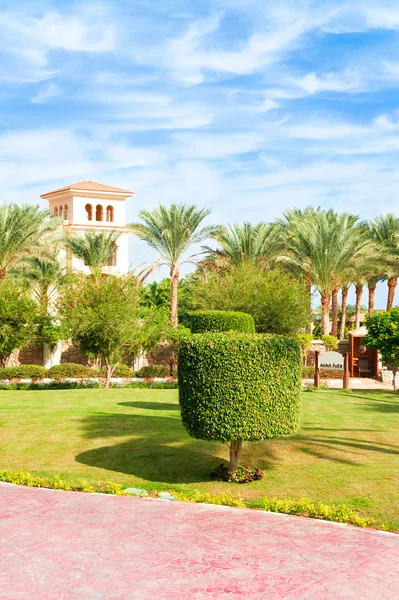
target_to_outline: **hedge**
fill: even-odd
[[[15,378],[22,379],[41,379],[46,377],[47,370],[45,367],[38,365],[20,365],[20,366],[0,368],[0,380],[7,380]]]
[[[319,369],[321,379],[343,379],[343,370],[337,370]],[[303,366],[302,369],[302,377],[308,379],[314,379],[314,366]]]
[[[52,366],[47,372],[47,377],[53,379],[75,378],[92,377],[98,377],[98,370],[88,367],[84,365],[72,363],[63,363],[63,364]]]
[[[182,341],[179,352],[178,373],[179,397],[183,424],[190,435],[195,438],[224,441],[243,440],[256,441],[287,435],[296,430],[299,420],[301,389],[301,352],[297,341],[284,336],[255,334],[249,335],[233,332],[196,334]]]
[[[113,372],[112,377],[132,377],[135,375],[134,374],[132,370],[128,365],[122,363],[117,365]],[[100,369],[99,374],[100,377],[105,377],[106,375],[106,366],[104,366]]]
[[[249,314],[243,312],[208,310],[202,310],[190,314],[190,326],[192,333],[215,332],[219,332],[236,331],[244,333],[255,333],[255,323],[253,317]]]
[[[170,369],[167,366],[158,364],[159,365],[153,364],[155,365],[150,365],[144,366],[136,372],[135,376],[138,377],[148,378],[161,377],[169,377],[170,373]]]

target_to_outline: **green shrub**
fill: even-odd
[[[10,379],[14,378],[27,379],[40,379],[46,376],[47,370],[43,367],[39,365],[21,365],[13,367],[0,368],[0,380]]]
[[[255,333],[255,323],[253,317],[247,313],[235,311],[201,310],[190,314],[190,326],[192,333],[215,332],[237,331],[244,333]]]
[[[113,372],[112,377],[133,377],[134,375],[133,371],[132,370],[128,365],[121,363],[115,368]],[[106,366],[103,366],[100,370],[99,374],[102,378],[106,376]]]
[[[63,363],[63,364],[52,366],[47,372],[47,377],[58,380],[58,379],[71,378],[98,377],[98,370],[88,367],[84,365],[72,363]]]
[[[320,377],[323,379],[343,379],[343,371],[339,370],[334,370],[320,369]],[[314,366],[308,366],[306,367],[302,367],[302,377],[306,379],[314,379]]]
[[[323,335],[321,339],[325,345],[327,351],[332,351],[337,349],[338,347],[338,340],[339,339],[334,336],[330,335]]]
[[[167,366],[163,365],[159,365],[153,364],[155,365],[150,365],[144,366],[136,372],[136,377],[149,378],[154,378],[169,377],[169,370]]]
[[[179,353],[178,371],[179,395],[183,423],[191,437],[235,443],[235,448],[231,445],[230,472],[236,469],[242,440],[255,441],[284,436],[296,430],[299,420],[301,385],[301,355],[299,345],[291,338],[275,335],[244,334],[232,332],[196,334],[182,341]]]

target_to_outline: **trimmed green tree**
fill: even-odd
[[[230,444],[230,471],[234,471],[239,463],[243,441],[257,441],[284,436],[296,431],[299,421],[301,386],[301,355],[299,345],[291,338],[273,335],[230,333],[215,333],[195,334],[181,342],[178,365],[179,397],[183,425],[191,436],[198,439],[215,440]]]
[[[243,312],[214,310],[202,310],[190,314],[189,318],[191,333],[215,332],[238,331],[244,333],[255,333],[255,323],[253,317],[249,314]]]
[[[0,366],[5,367],[12,352],[16,349],[22,349],[26,347],[34,334],[37,317],[37,307],[35,302],[21,290],[20,286],[7,280],[0,284]]]
[[[105,387],[109,388],[111,376],[119,362],[138,356],[142,350],[150,351],[161,340],[165,338],[168,327],[166,312],[141,306],[136,281],[130,277],[89,278],[82,276],[64,290],[59,309],[65,325],[70,328],[72,340],[78,343],[83,353],[92,358],[99,358],[106,364],[106,378]]]
[[[384,362],[388,363],[392,366],[393,378],[393,389],[396,390],[396,374],[398,369],[399,359],[399,308],[392,308],[391,310],[371,314],[366,316],[365,322],[368,332],[364,339],[364,343],[369,347],[378,349]]]

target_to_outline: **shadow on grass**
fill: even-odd
[[[107,470],[134,476],[151,481],[170,483],[194,483],[202,481],[209,481],[210,474],[222,461],[221,457],[228,458],[228,448],[221,443],[209,441],[195,440],[189,437],[184,428],[179,417],[173,416],[162,416],[101,413],[83,420],[85,436],[92,439],[125,436],[132,438],[119,444],[92,449],[78,454],[74,459],[79,463]],[[262,469],[272,468],[270,464],[262,460]],[[141,408],[145,403],[139,402]]]
[[[173,410],[180,411],[180,406],[174,403],[156,402],[145,402],[141,401],[139,402],[121,402],[117,404],[120,406],[124,406],[148,410]]]
[[[399,413],[399,397],[398,400],[395,402],[388,400],[381,400],[375,401],[369,400],[362,410],[371,410],[376,412],[387,413]]]

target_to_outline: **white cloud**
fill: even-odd
[[[60,87],[56,84],[50,83],[47,85],[42,87],[34,97],[32,97],[31,102],[38,104],[42,104],[46,103],[50,99],[56,97],[60,94]]]

